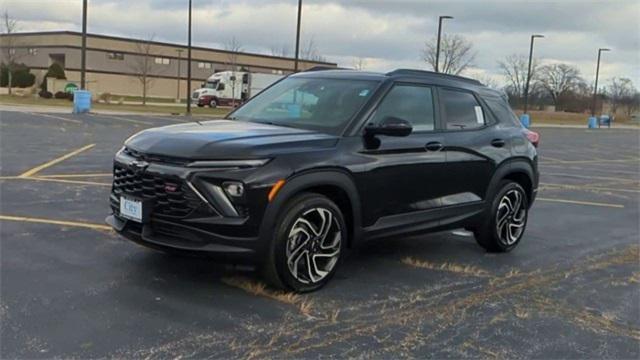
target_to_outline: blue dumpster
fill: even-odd
[[[525,128],[529,128],[530,126],[530,118],[529,114],[523,114],[520,116],[520,120],[522,124]]]
[[[75,90],[74,93],[74,99],[73,113],[83,113],[91,111],[91,92],[84,90]]]
[[[601,115],[599,119],[599,125],[602,126],[606,126],[610,128],[611,126],[611,119],[609,115]]]
[[[588,122],[588,128],[590,129],[597,128],[598,126],[598,121],[596,117],[592,116],[593,117],[589,117]]]

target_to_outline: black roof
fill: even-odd
[[[295,74],[292,76],[314,77],[320,74],[324,77],[335,78],[345,78],[367,80],[375,80],[382,81],[391,78],[399,78],[411,81],[423,81],[432,84],[446,86],[450,86],[472,90],[484,94],[497,96],[501,93],[487,87],[477,80],[460,76],[441,73],[437,73],[432,71],[409,69],[399,69],[386,73],[359,71],[351,69],[335,68],[330,68],[319,66],[300,73]]]

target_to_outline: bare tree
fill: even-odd
[[[272,56],[285,57],[289,57],[289,48],[285,45],[281,45],[280,47],[276,46],[272,46],[270,49],[270,53]]]
[[[353,59],[353,66],[355,70],[361,71],[365,70],[366,66],[367,66],[367,62],[366,58],[362,57],[357,57]]]
[[[539,80],[548,93],[557,109],[558,110],[562,110],[562,101],[564,97],[574,92],[582,92],[582,88],[586,87],[584,80],[580,77],[580,73],[577,67],[566,64],[553,64],[542,66],[539,71]]]
[[[8,74],[8,93],[12,94],[13,73],[18,57],[16,49],[17,45],[17,38],[13,34],[17,32],[18,28],[18,25],[16,20],[10,17],[9,11],[5,10],[2,19],[2,33],[4,36],[2,37],[3,61],[6,61],[6,65]]]
[[[150,35],[146,40],[140,41],[135,43],[136,51],[137,55],[133,55],[133,60],[129,62],[129,66],[134,73],[134,75],[140,83],[142,87],[142,102],[144,106],[146,103],[148,89],[152,86],[155,79],[149,75],[153,68],[154,60],[151,55],[152,42],[154,38],[154,35]]]
[[[225,49],[227,52],[227,65],[231,68],[232,94],[232,106],[235,107],[235,92],[237,79],[236,72],[238,69],[238,60],[239,54],[242,50],[242,45],[234,35],[225,45]]]
[[[619,106],[624,104],[626,99],[632,98],[637,91],[634,86],[631,80],[627,78],[612,78],[609,83],[606,89],[606,92],[609,96],[611,100],[611,112],[615,115],[617,111]]]
[[[448,74],[458,75],[466,69],[471,66],[475,58],[476,54],[473,50],[473,44],[460,35],[450,35],[446,34],[442,36],[441,42],[439,71]],[[435,69],[437,46],[437,39],[432,39],[425,44],[422,57],[425,62]]]
[[[506,57],[503,61],[498,61],[498,65],[502,72],[507,83],[506,90],[510,96],[516,96],[519,98],[523,97],[528,74],[528,58],[523,55],[513,54]],[[531,88],[536,81],[537,71],[538,66],[535,60],[532,62],[530,88]]]
[[[300,54],[300,58],[311,61],[320,62],[326,62],[326,58],[320,54],[315,40],[315,36],[312,35],[304,46],[301,50]]]

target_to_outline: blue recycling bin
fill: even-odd
[[[611,126],[611,117],[608,115],[601,115],[599,119],[599,125],[602,126],[606,126],[610,128]]]
[[[592,116],[593,117],[589,117],[588,122],[588,127],[589,129],[593,129],[598,127],[598,121],[596,117]]]
[[[530,118],[529,114],[523,114],[520,116],[520,120],[523,126],[528,129],[530,126]]]
[[[73,113],[85,113],[91,111],[91,92],[86,90],[75,90],[74,93],[74,100]]]

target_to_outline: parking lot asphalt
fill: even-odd
[[[493,358],[640,358],[640,134],[637,130],[540,128],[541,182],[539,197],[531,211],[527,230],[520,246],[509,254],[486,254],[469,235],[450,232],[377,241],[352,251],[332,282],[319,292],[303,295],[277,293],[259,284],[251,273],[234,270],[208,260],[163,255],[122,240],[103,223],[108,207],[112,157],[127,137],[145,128],[182,122],[186,118],[169,116],[40,114],[1,111],[0,124],[0,357],[5,358],[206,358],[416,357]]]

